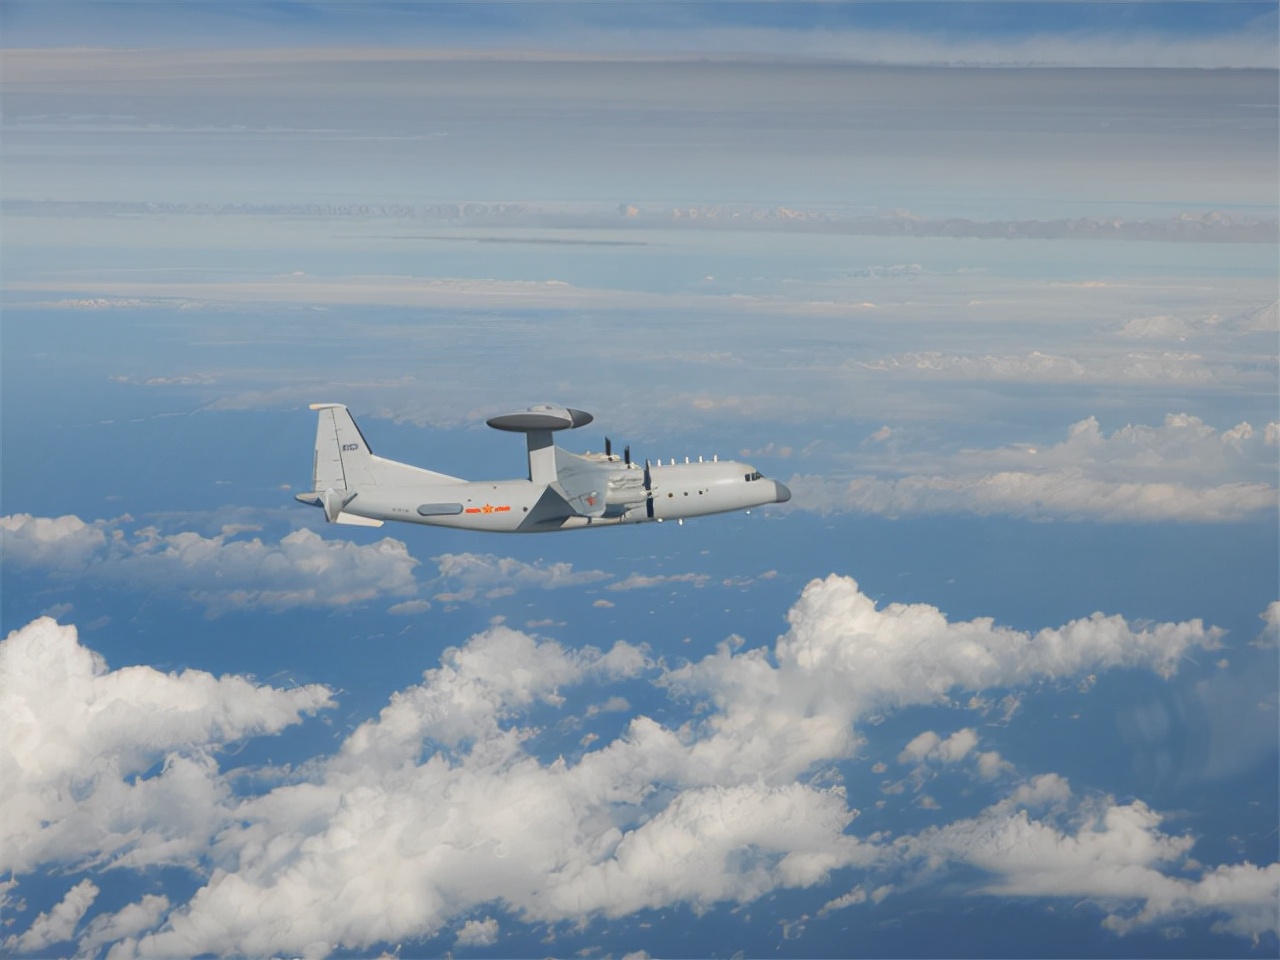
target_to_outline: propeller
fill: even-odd
[[[627,466],[631,466],[631,461],[630,446],[626,445],[624,448],[624,461]]]
[[[606,457],[609,458],[612,456],[612,447],[610,438],[606,436],[605,439],[605,445],[604,449]]]
[[[652,478],[650,466],[648,459],[646,459],[644,467],[643,478],[643,485],[647,494],[646,499],[646,513],[648,518],[654,518],[654,504],[652,490]]]

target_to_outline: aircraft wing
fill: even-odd
[[[591,463],[557,448],[556,453],[557,478],[553,486],[578,517],[600,518],[605,513],[610,469]]]

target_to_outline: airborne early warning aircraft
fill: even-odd
[[[619,458],[606,438],[604,453],[573,454],[554,445],[553,432],[591,423],[591,413],[547,404],[487,420],[489,427],[525,434],[528,454],[528,479],[469,481],[375,456],[344,404],[311,404],[318,413],[312,492],[296,495],[297,500],[323,508],[327,521],[378,527],[387,520],[497,532],[546,532],[586,527],[682,519],[789,501],[791,493],[783,483],[765,478],[749,464],[719,459],[637,465],[631,458],[629,446]]]

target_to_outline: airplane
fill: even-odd
[[[377,527],[389,520],[502,533],[526,533],[677,520],[786,502],[792,497],[784,483],[766,478],[748,464],[718,459],[662,463],[634,463],[628,446],[617,456],[606,437],[604,453],[573,454],[554,444],[554,432],[581,427],[595,419],[584,411],[546,403],[486,420],[490,428],[525,434],[528,458],[528,479],[469,481],[374,455],[345,404],[314,403],[310,408],[318,412],[312,491],[295,495],[298,501],[322,508],[327,522]]]

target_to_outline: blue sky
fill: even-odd
[[[798,38],[824,32],[904,33],[953,41],[977,40],[1011,44],[1042,35],[1082,36],[1102,39],[1154,37],[1168,40],[1242,36],[1276,29],[1276,5],[1263,2],[1007,3],[924,2],[908,3],[647,3],[643,4],[377,3],[304,2],[203,4],[192,2],[161,3],[59,4],[56,11],[36,2],[5,5],[5,46],[136,45],[138,41],[176,46],[375,44],[481,47],[572,44],[576,33],[609,38],[625,51],[624,33],[641,46],[680,43],[680,34],[756,32],[770,36],[775,31]]]
[[[332,2],[233,3],[213,5],[195,2],[82,4],[69,2],[52,7],[36,3],[6,4],[3,20],[6,47],[116,46],[242,47],[378,45],[462,50],[561,51],[597,56],[657,55],[786,57],[904,63],[1032,63],[1070,65],[1239,67],[1275,66],[1276,7],[1272,2],[1028,3],[915,2],[911,3],[648,3],[644,4],[412,3],[359,4]]]
[[[678,955],[1273,956],[1277,948],[1278,634],[1275,4],[952,5],[5,5],[0,628],[0,953],[7,955]],[[310,482],[315,400],[348,403],[378,454],[471,478],[521,474],[520,440],[482,426],[492,413],[547,400],[591,410],[597,420],[563,441],[575,450],[630,443],[638,457],[735,456],[792,486],[791,504],[684,524],[510,539],[433,529],[331,527],[292,497]]]

